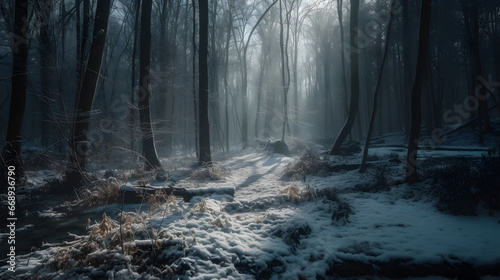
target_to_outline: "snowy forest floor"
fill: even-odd
[[[471,129],[463,129],[447,141],[427,141],[426,150],[419,152],[420,183],[412,185],[392,183],[404,177],[406,152],[403,135],[395,134],[375,139],[370,153],[368,170],[361,175],[353,166],[360,163],[361,153],[339,156],[325,156],[326,147],[316,143],[290,139],[291,156],[270,153],[257,144],[244,150],[234,148],[230,155],[214,154],[215,165],[209,168],[197,167],[192,157],[172,157],[163,159],[166,175],[113,168],[91,162],[96,180],[89,189],[71,195],[56,193],[62,169],[28,169],[27,186],[18,188],[19,203],[25,215],[18,218],[16,237],[17,262],[15,273],[8,271],[7,259],[1,260],[0,279],[339,279],[400,279],[500,279],[500,213],[499,209],[500,157],[492,148],[500,144],[500,122],[496,120],[493,133],[486,135],[485,145],[477,145],[477,137]],[[144,199],[141,204],[122,204],[117,196],[120,185],[170,185],[187,188],[235,187],[234,196],[220,195],[196,196],[188,202],[167,193],[158,192]],[[0,235],[3,258],[8,234],[3,226]]]

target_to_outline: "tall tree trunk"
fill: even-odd
[[[351,130],[359,110],[359,78],[358,59],[359,49],[357,32],[358,20],[359,0],[352,0],[351,3],[350,28],[350,53],[351,75],[351,94],[348,118],[338,136],[329,154],[331,155],[335,155],[339,154],[341,145]]]
[[[140,88],[138,105],[139,103],[139,113],[142,138],[142,154],[144,158],[146,171],[162,167],[158,157],[155,145],[154,136],[151,119],[150,106],[150,82],[151,44],[151,22],[152,0],[142,0],[141,22],[140,57]]]
[[[469,94],[476,95],[472,98],[477,98],[476,101],[478,104],[476,113],[478,117],[477,122],[479,134],[479,141],[482,145],[484,141],[484,132],[491,132],[490,119],[488,110],[487,99],[488,94],[484,86],[479,87],[479,78],[483,77],[482,65],[481,61],[480,52],[479,24],[478,20],[479,14],[479,2],[475,2],[471,3],[466,7],[463,0],[462,1],[462,6],[464,9],[464,17],[467,24],[468,22],[468,31],[470,47],[470,53],[473,77],[472,76],[473,81],[471,84],[475,85],[474,90]]]
[[[345,111],[347,114],[348,108],[348,104],[347,99],[348,95],[347,86],[347,80],[345,66],[345,49],[344,38],[343,17],[342,7],[343,5],[343,0],[337,0],[337,7],[339,26],[340,32],[341,54],[342,79],[343,92],[342,96],[343,102],[342,101],[343,106],[345,104]],[[351,137],[351,133],[349,133],[350,138]]]
[[[40,102],[42,115],[41,126],[41,132],[42,130],[41,141],[42,147],[48,148],[50,144],[50,140],[49,136],[52,135],[50,123],[49,121],[50,117],[51,99],[52,101],[50,86],[51,75],[49,66],[50,64],[50,57],[52,52],[51,43],[50,45],[49,20],[51,15],[52,5],[52,0],[37,0],[38,7],[37,8],[41,24],[39,36],[40,40],[39,48],[40,58],[40,84],[42,93],[41,95],[43,99],[41,103]]]
[[[76,24],[76,58],[77,64],[76,62],[77,84],[77,91],[80,88],[83,77],[82,71],[83,65],[81,54],[81,47],[82,43],[81,34],[81,1],[75,1],[75,9],[76,21],[75,26]],[[63,23],[64,25],[64,20]]]
[[[280,42],[281,64],[281,69],[282,81],[284,106],[283,111],[283,124],[281,141],[284,141],[285,133],[287,127],[288,121],[288,100],[289,78],[288,55],[286,51],[287,46],[284,45],[288,43],[288,31],[287,34],[287,42],[284,41],[284,30],[282,6],[282,0],[280,0]]]
[[[199,24],[200,28],[199,43],[199,114],[199,143],[200,147],[199,150],[200,154],[199,159],[199,164],[211,164],[210,135],[208,113],[208,96],[209,92],[208,87],[208,15],[209,11],[208,6],[208,0],[199,0]]]
[[[89,0],[83,0],[83,9],[82,13],[83,17],[83,23],[81,23],[80,6],[81,0],[75,2],[76,16],[76,25],[77,47],[77,68],[78,86],[80,89],[84,77],[87,46],[88,37],[89,29],[88,31],[89,26],[90,6]]]
[[[88,183],[86,178],[82,175],[85,168],[87,156],[88,132],[89,120],[93,102],[101,68],[103,54],[105,45],[110,7],[110,0],[98,0],[91,47],[88,61],[85,73],[77,95],[77,104],[76,113],[73,125],[72,136],[70,140],[70,157],[66,173],[66,181],[71,186],[78,186],[83,178]]]
[[[199,148],[199,119],[198,102],[199,102],[196,90],[196,48],[197,50],[196,43],[196,5],[195,0],[192,0],[193,16],[193,29],[192,46],[193,50],[192,55],[192,70],[193,104],[194,117],[195,143],[195,153],[197,158],[200,159]]]
[[[132,59],[131,72],[131,96],[130,100],[131,104],[130,111],[130,128],[131,126],[130,133],[131,133],[130,138],[130,150],[133,155],[133,160],[135,163],[135,144],[136,120],[137,114],[135,97],[136,93],[136,60],[138,39],[137,39],[139,32],[140,8],[141,4],[141,0],[135,0],[135,14],[133,46],[131,58]]]
[[[229,66],[229,53],[230,39],[232,31],[233,25],[233,12],[234,0],[230,0],[228,7],[229,11],[228,20],[226,39],[225,52],[224,81],[225,97],[225,105],[224,109],[225,119],[225,133],[224,131],[225,138],[226,152],[229,152],[230,149],[229,144],[229,103],[229,88],[228,84]]]
[[[370,120],[369,126],[365,143],[362,160],[359,170],[360,174],[366,170],[366,164],[367,158],[371,137],[373,133],[373,127],[377,109],[377,105],[381,82],[387,56],[389,43],[390,43],[392,23],[395,6],[395,0],[392,0],[391,4],[391,8],[387,27],[386,38],[383,55],[380,63],[380,67],[376,83],[375,92],[373,98],[373,105]]]
[[[5,181],[0,182],[3,185],[7,183],[7,170],[10,170],[10,166],[15,168],[14,172],[17,186],[22,185],[25,179],[25,174],[22,156],[22,127],[24,115],[26,99],[26,93],[28,45],[27,37],[28,31],[28,1],[20,0],[15,0],[14,31],[12,39],[13,60],[11,85],[11,98],[9,110],[9,120],[6,141],[4,150],[0,159],[1,172],[5,177]]]
[[[168,75],[168,57],[169,50],[168,45],[167,32],[168,28],[167,23],[168,10],[167,1],[163,1],[161,4],[161,9],[159,22],[160,28],[160,33],[159,38],[160,46],[158,54],[158,62],[160,70],[160,76],[162,80],[160,83],[156,107],[158,112],[158,116],[160,119],[156,128],[165,131],[157,137],[158,143],[163,143],[160,145],[166,152],[169,156],[171,152],[171,122],[170,113],[167,105],[169,101],[169,97],[170,93],[168,92],[167,81],[169,78],[173,79],[173,77]]]
[[[261,68],[258,75],[257,100],[256,116],[255,120],[254,133],[254,137],[258,138],[260,136],[259,133],[259,122],[262,109],[263,89],[264,75],[266,72],[266,66],[268,63],[267,59],[268,60],[270,48],[270,44],[266,43],[266,47],[265,49],[263,45],[263,48],[261,52],[261,60],[260,62]]]
[[[406,171],[406,182],[411,184],[418,182],[417,159],[418,145],[421,127],[421,93],[425,77],[426,66],[428,62],[429,50],[429,36],[432,0],[422,0],[420,19],[418,51],[416,72],[411,94],[411,124],[407,154]]]

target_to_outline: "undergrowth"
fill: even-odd
[[[481,204],[488,209],[500,210],[500,175],[498,171],[500,168],[500,156],[489,156],[483,158],[477,163],[462,159],[438,168],[429,173],[432,177],[437,190],[437,196],[438,200],[437,207],[440,211],[448,212],[454,215],[477,215],[477,206]]]
[[[301,180],[306,181],[306,175],[319,174],[323,173],[328,172],[329,163],[325,160],[321,159],[318,154],[311,149],[306,149],[303,153],[298,159],[288,164],[285,169],[282,176],[283,179]]]
[[[222,180],[229,176],[230,172],[225,168],[219,164],[213,163],[212,164],[203,166],[203,167],[191,173],[189,177],[194,180],[207,180],[211,181],[218,180]]]

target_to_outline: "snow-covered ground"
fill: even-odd
[[[99,214],[105,212],[113,220],[99,219],[89,222],[88,234],[67,236],[67,243],[47,244],[30,254],[19,256],[15,274],[7,271],[6,259],[2,260],[0,278],[5,279],[69,279],[168,279],[174,273],[174,279],[335,279],[342,277],[373,279],[396,278],[413,276],[428,279],[439,279],[481,276],[485,279],[500,279],[500,221],[500,212],[487,210],[479,206],[477,216],[455,216],[436,210],[435,187],[427,180],[411,186],[406,184],[378,186],[374,183],[382,176],[388,181],[402,177],[404,166],[398,159],[404,158],[406,150],[398,148],[381,147],[370,149],[370,154],[377,159],[363,175],[356,170],[283,178],[283,174],[299,157],[267,153],[258,148],[235,152],[230,156],[218,158],[218,168],[226,173],[222,180],[208,181],[179,176],[175,186],[190,188],[205,187],[235,187],[235,196],[217,195],[193,198],[189,203],[179,199],[160,203],[154,207],[144,204],[121,205],[117,203],[88,210]],[[455,157],[479,158],[487,152],[467,151],[454,152],[438,150],[431,150],[421,153],[421,159]],[[359,155],[329,158],[330,162],[341,164],[357,163]],[[134,237],[123,238],[129,230]],[[38,228],[31,230],[46,231],[51,229]],[[120,237],[123,239],[124,254],[121,247]],[[120,219],[122,210],[127,218]],[[47,211],[42,211],[40,215],[47,215]]]

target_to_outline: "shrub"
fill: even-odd
[[[496,156],[490,157],[483,157],[481,161],[477,167],[477,187],[479,191],[479,197],[480,201],[484,203],[487,208],[496,210],[500,210],[500,172],[499,174],[500,166],[500,155]]]
[[[304,182],[307,175],[317,174],[321,172],[328,170],[329,165],[327,161],[322,159],[311,149],[307,149],[300,157],[299,159],[287,165],[284,172],[282,176],[283,179],[287,178],[295,180],[302,179]]]
[[[275,236],[281,237],[286,244],[290,246],[292,252],[294,253],[297,247],[301,246],[301,240],[308,237],[312,231],[311,227],[309,226],[307,222],[301,223],[294,222],[283,227],[279,227],[274,233]]]
[[[388,190],[389,186],[387,178],[387,172],[384,168],[378,167],[377,167],[372,170],[370,170],[370,174],[368,176],[369,180],[367,182],[356,184],[354,188],[355,190],[363,192],[369,192],[373,193],[381,191]]]
[[[433,176],[438,188],[438,201],[437,208],[441,211],[448,212],[454,215],[475,215],[478,203],[477,194],[476,196],[477,190],[474,186],[475,184],[475,179],[470,164],[464,160],[462,160],[457,163],[452,164],[439,168],[435,171]]]
[[[349,222],[350,215],[354,213],[353,209],[350,204],[339,196],[339,191],[333,188],[327,188],[320,191],[317,191],[316,194],[319,197],[323,197],[327,200],[331,202],[331,206],[332,214],[331,218],[334,224],[344,225]]]

